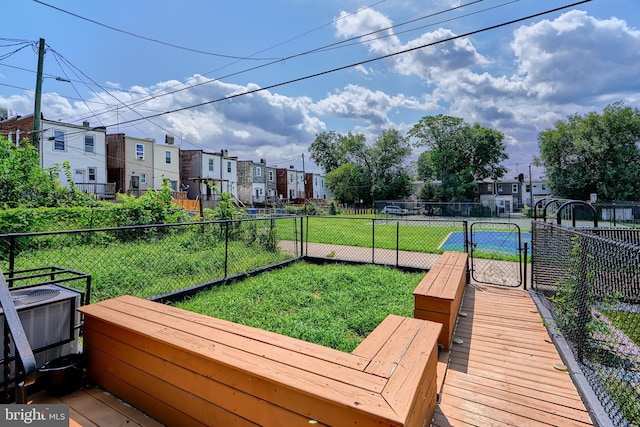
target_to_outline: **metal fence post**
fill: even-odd
[[[15,266],[15,256],[16,236],[10,236],[9,238],[10,242],[9,255],[9,267],[8,276],[9,278],[13,278],[13,274]],[[11,283],[9,287],[13,286],[13,282],[9,282]]]
[[[399,225],[399,221],[397,221],[396,224],[396,269],[399,265]]]
[[[373,218],[372,223],[372,264],[375,264],[375,218]]]
[[[228,256],[229,236],[229,221],[225,222],[225,250],[224,271],[224,278],[226,278],[228,274]]]
[[[524,262],[522,263],[524,271],[523,272],[523,286],[524,290],[527,290],[527,261],[528,247],[528,243],[524,241]]]

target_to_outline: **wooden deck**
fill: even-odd
[[[467,286],[461,311],[468,315],[459,319],[455,337],[463,340],[462,344],[454,344],[450,352],[443,354],[437,374],[446,373],[432,426],[591,426],[592,422],[568,374],[557,370],[552,366],[561,360],[547,333],[528,293],[522,290],[473,285]],[[71,405],[72,425],[93,426],[134,425],[159,425],[108,395],[91,388],[63,398],[62,402]],[[34,396],[34,403],[41,403],[45,395]],[[104,411],[111,411],[112,415],[107,415]],[[128,421],[123,421],[123,417],[130,417]]]
[[[583,426],[593,425],[568,373],[555,369],[554,364],[562,362],[552,343],[530,296],[527,291],[476,285],[467,286],[461,310],[467,317],[459,317],[454,339],[461,339],[463,344],[455,344],[452,348],[440,400],[432,426]]]

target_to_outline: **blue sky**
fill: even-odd
[[[214,2],[208,0],[79,2],[71,0],[18,0],[5,5],[0,34],[0,105],[15,115],[32,114],[37,62],[36,40],[43,37],[47,44],[42,110],[46,119],[108,127],[108,132],[163,140],[166,133],[174,134],[183,148],[224,149],[244,160],[265,158],[270,166],[302,168],[302,154],[313,171],[307,149],[319,131],[362,132],[372,143],[382,130],[394,128],[404,133],[423,116],[445,114],[464,118],[469,123],[476,122],[504,133],[510,159],[504,163],[513,173],[525,172],[538,151],[537,134],[571,115],[601,110],[617,100],[633,107],[640,107],[640,2],[636,0],[597,0],[483,32],[477,31],[574,3],[554,0],[434,0],[426,2],[399,0],[289,0]],[[310,78],[305,77],[358,63],[364,64]],[[425,45],[429,46],[379,60],[374,59]],[[56,81],[55,76],[70,79],[71,83]],[[306,79],[289,84],[279,84],[302,78]],[[224,98],[252,91],[249,95]],[[414,158],[424,149],[415,148]],[[534,176],[543,172],[534,167]]]

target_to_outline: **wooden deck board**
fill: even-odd
[[[433,426],[493,425],[498,426],[587,426],[592,425],[589,415],[568,374],[554,369],[553,364],[561,361],[536,310],[531,298],[526,291],[485,286],[472,285],[467,287],[460,311],[467,313],[466,317],[459,317],[455,337],[463,340],[462,344],[452,346],[440,401],[433,420]]]

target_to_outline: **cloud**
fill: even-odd
[[[518,65],[518,73],[524,78],[530,94],[540,99],[561,102],[595,99],[602,96],[624,97],[632,94],[637,97],[637,65],[640,61],[640,31],[629,28],[624,20],[614,18],[599,20],[588,15],[585,11],[573,10],[552,21],[544,20],[532,25],[521,27],[515,31],[512,45]]]
[[[323,117],[334,117],[356,121],[364,122],[364,125],[379,130],[396,127],[388,115],[393,111],[400,108],[420,110],[425,110],[425,105],[417,99],[403,95],[392,96],[380,90],[372,90],[361,86],[349,84],[342,90],[338,90],[310,106],[311,111]]]
[[[479,54],[468,39],[462,38],[440,43],[440,42],[457,36],[452,30],[440,28],[433,31],[424,33],[418,37],[403,43],[390,27],[393,25],[392,21],[380,13],[372,9],[368,9],[357,14],[350,15],[343,11],[340,15],[340,19],[335,23],[337,37],[346,39],[365,34],[358,39],[365,45],[370,53],[382,56],[410,49],[416,50],[397,56],[392,57],[388,60],[394,72],[402,75],[419,77],[425,81],[434,81],[440,74],[472,67],[489,65],[489,61],[483,56]],[[418,48],[425,45],[429,47]]]

